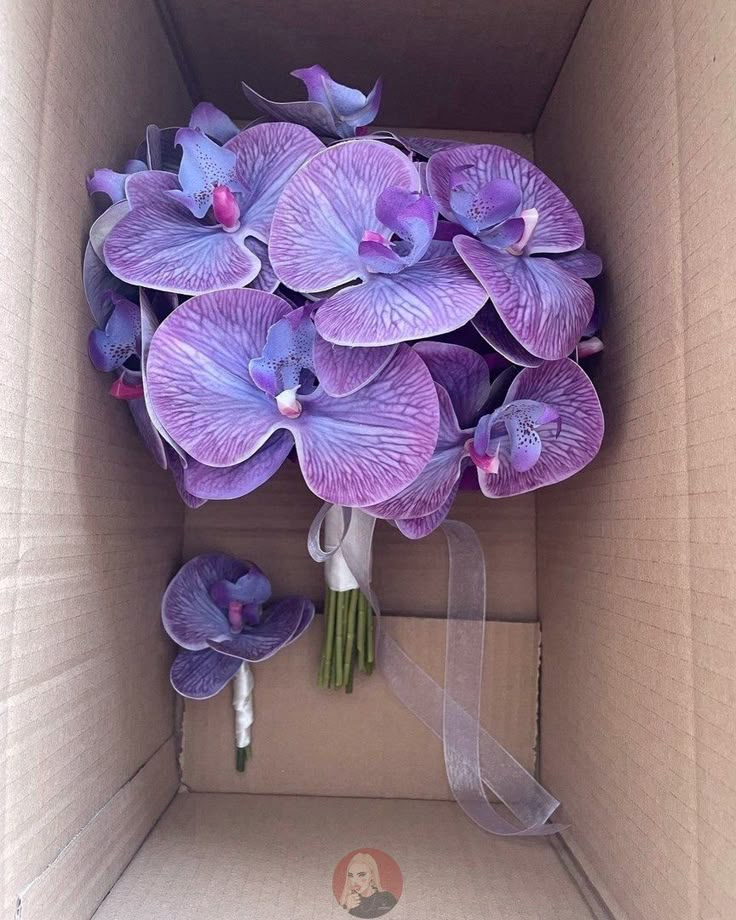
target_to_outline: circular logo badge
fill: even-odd
[[[381,850],[370,848],[361,848],[345,855],[338,863],[334,871],[332,885],[335,898],[350,916],[361,918],[377,918],[389,913],[396,905],[403,891],[403,880],[401,870],[393,858]]]

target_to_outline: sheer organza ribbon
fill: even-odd
[[[377,621],[377,658],[381,671],[396,695],[443,743],[447,777],[455,799],[468,816],[485,831],[504,836],[542,836],[563,831],[564,825],[547,823],[559,804],[513,756],[479,724],[485,633],[486,577],[484,553],[474,529],[463,523],[447,519],[442,526],[449,552],[448,615],[444,689],[416,664]],[[326,503],[315,518],[309,531],[308,545],[311,557],[325,563],[339,547],[358,584],[379,618],[380,605],[371,585],[373,532],[376,520],[358,509],[343,509],[343,531],[338,546],[323,547],[320,538],[323,523],[332,506]],[[518,821],[518,826],[502,815],[487,799],[484,784]]]

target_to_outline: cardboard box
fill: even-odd
[[[345,916],[331,894],[332,871],[341,856],[357,848],[378,847],[394,856],[404,873],[404,894],[390,917],[489,920],[732,920],[736,915],[736,553],[734,215],[736,211],[736,6],[732,0],[468,0],[464,3],[223,0],[3,0],[0,10],[0,281],[4,368],[2,387],[2,627],[0,631],[0,916],[32,920],[185,920],[196,918],[283,920]],[[385,75],[384,122],[446,136],[474,130],[532,156],[570,194],[585,220],[589,245],[604,256],[605,351],[594,370],[609,425],[602,453],[591,467],[565,484],[504,503],[464,494],[455,512],[480,529],[490,580],[483,721],[562,800],[570,828],[560,843],[485,836],[448,800],[440,744],[393,700],[379,675],[361,684],[351,700],[317,691],[312,680],[320,623],[303,643],[258,670],[254,768],[243,777],[230,772],[227,700],[189,705],[179,720],[166,674],[172,652],[157,619],[161,591],[181,560],[205,549],[227,549],[273,565],[277,590],[320,594],[321,571],[308,560],[303,541],[316,503],[289,469],[249,499],[188,512],[132,435],[131,423],[86,359],[88,315],[80,290],[80,249],[93,214],[82,180],[91,167],[122,162],[147,123],[180,124],[201,97],[247,119],[237,82],[246,77],[278,98],[289,98],[288,70],[319,61],[354,86]],[[415,546],[380,528],[376,581],[396,636],[429,671],[441,675],[445,564],[441,537]],[[327,728],[359,725],[381,740],[367,757]],[[539,619],[541,623],[540,739],[537,743]]]

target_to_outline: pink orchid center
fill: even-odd
[[[117,379],[111,386],[109,391],[112,396],[118,399],[125,400],[132,400],[144,397],[144,391],[142,383],[133,385],[125,383],[122,379]]]
[[[232,599],[229,603],[227,615],[230,626],[232,632],[237,633],[241,633],[244,621],[243,616],[243,603]]]
[[[535,208],[523,210],[519,216],[524,222],[524,229],[521,236],[517,242],[507,247],[507,250],[510,254],[519,256],[523,254],[525,248],[531,239],[539,219],[539,211]]]
[[[212,208],[215,219],[223,228],[226,232],[233,232],[240,228],[240,209],[236,198],[232,191],[226,186],[222,185],[218,185],[213,188],[212,193]]]
[[[276,396],[276,402],[280,413],[287,418],[294,419],[299,417],[302,411],[302,406],[296,396],[299,387],[297,386],[283,391]]]
[[[361,238],[361,242],[373,242],[382,244],[388,246],[390,241],[388,240],[380,234],[373,231],[365,230]]]
[[[469,439],[465,445],[465,450],[475,466],[487,473],[497,475],[500,469],[500,441],[499,441],[493,454],[489,456],[477,453],[473,445],[473,439]]]

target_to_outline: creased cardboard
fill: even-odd
[[[510,920],[593,920],[586,905],[548,843],[490,838],[464,817],[454,803],[276,796],[186,794],[178,796],[125,874],[95,915],[95,920],[200,920],[216,916],[220,920],[306,920],[311,917],[332,920],[349,916],[332,895],[332,876],[339,859],[349,852],[368,847],[386,851],[398,864],[405,882],[399,902],[387,916],[394,920],[461,920]]]
[[[736,5],[715,0],[606,3],[593,1],[536,133],[537,161],[572,195],[585,220],[590,246],[602,253],[606,265],[604,351],[596,373],[609,426],[601,457],[589,470],[560,488],[539,493],[539,595],[543,623],[542,774],[574,822],[568,842],[617,915],[632,920],[723,920],[736,916],[736,696],[734,390],[735,376],[733,218],[736,208],[736,66],[734,56]]]

